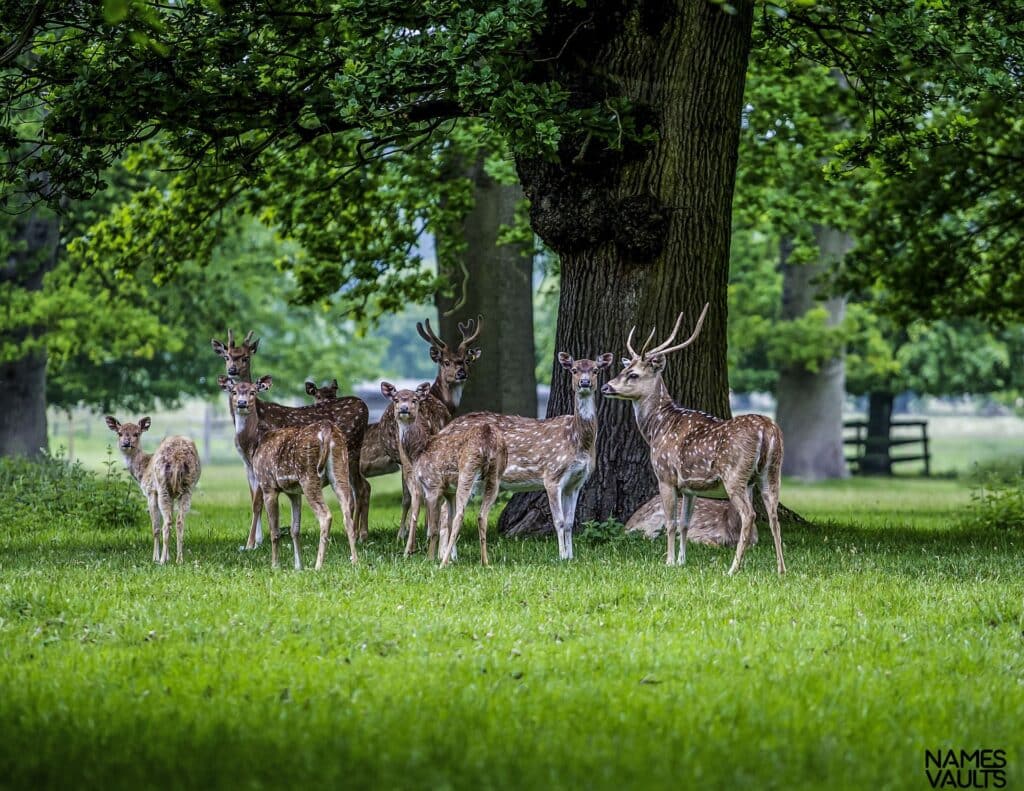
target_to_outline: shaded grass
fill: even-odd
[[[322,573],[269,570],[269,550],[238,553],[246,528],[244,477],[236,467],[206,469],[186,538],[186,565],[160,568],[149,563],[146,530],[109,528],[70,536],[42,525],[12,525],[0,535],[0,646],[5,664],[0,689],[0,783],[8,786],[151,787],[389,786],[406,788],[553,787],[820,787],[925,787],[923,749],[1000,747],[1008,750],[1008,788],[1024,781],[1024,583],[1020,533],[970,530],[956,526],[968,490],[955,481],[870,481],[784,487],[784,500],[817,524],[784,529],[789,575],[780,581],[768,543],[752,548],[742,575],[725,577],[732,553],[693,546],[685,570],[662,566],[663,544],[632,537],[599,545],[578,541],[578,561],[559,565],[553,540],[490,539],[491,569],[479,568],[474,531],[464,529],[458,564],[442,572],[422,556],[401,560],[393,532],[399,506],[396,481],[376,481],[371,537],[356,568],[349,567],[337,532]],[[311,513],[305,512],[304,560],[311,563],[315,550]]]

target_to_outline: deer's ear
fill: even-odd
[[[648,360],[649,363],[654,372],[659,373],[664,370],[666,363],[666,357],[662,355],[656,355]]]
[[[633,361],[629,358],[624,357],[620,358],[622,364],[624,368],[628,367],[631,363]]]
[[[108,415],[105,419],[106,424],[112,431],[117,432],[120,427],[120,422],[116,420],[113,416]]]
[[[256,354],[260,341],[259,337],[254,339],[248,345],[249,350],[250,354]]]
[[[259,379],[257,383],[257,389],[260,393],[271,389],[273,383],[272,376],[268,375],[265,375]]]
[[[397,391],[394,385],[386,381],[382,381],[380,387],[380,389],[383,396],[389,399],[393,399],[394,396]]]
[[[431,344],[429,353],[432,361],[436,363],[440,363],[442,356],[441,350],[435,346]]]
[[[223,343],[217,339],[211,339],[211,345],[214,352],[219,356],[225,359],[228,359],[227,351]]]
[[[570,371],[574,363],[572,356],[564,352],[558,352],[557,357],[558,361],[562,368]]]
[[[336,392],[339,388],[338,379],[334,378],[328,387]]]
[[[473,348],[466,351],[466,362],[475,362],[481,355],[483,351],[479,348]]]
[[[428,382],[424,382],[417,387],[415,392],[420,399],[426,398],[429,394],[432,384]]]
[[[599,356],[596,360],[597,367],[600,369],[608,368],[612,363],[614,358],[612,353],[604,353]]]
[[[308,381],[308,379],[305,383],[305,392],[309,395],[315,397],[317,393],[317,387],[313,381]]]
[[[221,374],[217,378],[218,385],[222,391],[230,393],[234,391],[235,381],[226,375]]]
[[[151,424],[151,418],[147,416],[142,418],[141,418],[138,424],[142,432],[146,431],[150,428]]]

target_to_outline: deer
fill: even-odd
[[[687,536],[695,497],[724,493],[739,514],[741,525],[735,556],[728,573],[732,575],[739,571],[754,526],[753,487],[758,485],[768,516],[775,547],[778,575],[785,572],[778,507],[784,437],[778,425],[767,416],[751,414],[725,419],[679,405],[670,395],[662,377],[668,354],[688,347],[698,338],[708,311],[706,304],[689,339],[673,346],[684,316],[680,312],[671,335],[658,346],[648,349],[655,333],[653,329],[638,354],[631,345],[636,326],[631,329],[626,344],[630,358],[623,358],[624,370],[601,389],[605,396],[632,402],[639,431],[648,445],[666,520],[667,565],[685,565]],[[674,547],[677,531],[681,537],[677,555]]]
[[[258,395],[272,388],[273,378],[267,374],[254,383],[220,377],[221,387],[228,393],[235,419],[236,437],[253,471],[258,493],[253,499],[252,520],[254,525],[265,502],[272,544],[271,568],[278,568],[280,535],[278,501],[280,493],[287,494],[291,504],[291,533],[295,570],[301,570],[300,533],[302,495],[306,497],[319,522],[320,534],[315,570],[320,570],[324,563],[332,522],[332,515],[323,498],[322,489],[329,484],[338,498],[349,542],[351,563],[357,563],[352,467],[359,463],[349,457],[349,438],[336,422],[326,419],[275,429],[264,428],[259,416],[261,402]]]
[[[415,325],[419,336],[430,345],[430,357],[438,366],[438,373],[430,388],[430,397],[419,406],[435,432],[452,420],[460,403],[464,386],[469,377],[471,366],[481,355],[481,349],[471,347],[482,331],[482,317],[478,316],[475,322],[471,319],[464,323],[458,323],[461,340],[456,349],[449,346],[432,330],[429,319]],[[361,461],[361,471],[365,477],[373,477],[394,472],[402,467],[393,405],[390,400],[379,422],[369,426],[364,440]],[[399,542],[405,538],[405,527],[411,502],[409,490],[403,479],[403,504],[398,536]],[[368,529],[365,520],[360,525],[361,534]]]
[[[464,520],[465,507],[478,483],[482,489],[478,526],[482,566],[489,565],[487,550],[488,515],[497,498],[501,474],[508,460],[507,448],[499,433],[485,422],[454,435],[434,434],[430,421],[421,408],[431,397],[431,383],[422,383],[415,391],[399,390],[387,382],[381,382],[381,392],[393,405],[404,474],[409,486],[411,497],[409,536],[405,552],[406,558],[413,552],[415,540],[415,525],[422,501],[427,505],[428,558],[434,558],[440,536],[440,565],[445,568],[454,557],[458,536]],[[447,503],[447,515],[442,514],[442,499]]]
[[[596,466],[597,417],[595,399],[598,376],[614,362],[612,353],[603,353],[595,359],[575,359],[567,352],[558,352],[557,359],[562,369],[571,375],[574,398],[573,414],[540,419],[481,412],[455,418],[438,436],[455,436],[468,429],[490,424],[506,443],[509,460],[501,476],[500,489],[517,492],[545,490],[558,540],[560,560],[573,560],[573,530],[579,493]]]
[[[325,419],[335,422],[347,437],[349,459],[359,461],[368,420],[368,409],[362,400],[353,396],[347,396],[302,407],[288,407],[268,401],[259,401],[259,418],[262,430],[271,430],[310,423]],[[259,345],[259,339],[253,339],[254,331],[247,333],[241,345],[235,346],[233,332],[229,328],[227,346],[216,339],[210,340],[214,351],[226,361],[226,376],[238,381],[252,382],[251,360]],[[355,512],[358,523],[367,524],[370,493],[370,487],[357,465],[351,469],[351,484],[356,494]],[[263,544],[262,517],[258,516],[251,527],[243,549],[251,550]],[[240,446],[237,435],[234,443],[246,467],[252,499],[262,502],[250,462]],[[229,398],[229,405],[233,421],[235,417]],[[366,538],[367,532],[362,532],[359,538]]]
[[[339,387],[337,379],[333,379],[330,383],[318,387],[313,381],[309,380],[305,381],[305,392],[314,399],[314,404],[318,405],[326,402],[336,400]]]
[[[163,564],[168,561],[170,524],[174,521],[176,530],[176,562],[182,564],[185,521],[191,505],[191,496],[201,474],[199,454],[193,441],[183,436],[170,436],[163,439],[153,454],[144,453],[141,448],[141,435],[151,427],[151,417],[143,417],[136,423],[122,423],[109,414],[105,419],[106,424],[118,437],[118,446],[123,456],[126,468],[139,485],[147,500],[153,536],[153,562]],[[177,518],[174,520],[174,505],[177,501]]]

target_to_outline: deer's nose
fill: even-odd
[[[605,395],[611,395],[615,392],[610,383],[606,383],[601,389],[601,393]]]
[[[456,371],[456,381],[464,381],[467,377],[467,371],[463,368],[461,368]]]
[[[582,388],[591,388],[591,382],[590,378],[586,377],[580,379],[579,386]]]
[[[238,374],[238,370],[237,366],[233,365],[229,367],[227,371],[228,375],[234,376]]]

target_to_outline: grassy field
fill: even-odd
[[[474,531],[464,531],[458,564],[442,572],[422,556],[401,560],[393,533],[399,506],[396,481],[376,481],[371,537],[353,569],[337,531],[323,572],[270,571],[268,549],[238,553],[247,528],[244,476],[238,463],[207,468],[188,528],[184,566],[154,567],[145,529],[101,529],[72,534],[41,525],[7,524],[0,535],[0,733],[0,787],[238,787],[321,786],[425,788],[585,787],[926,788],[925,748],[1004,748],[1008,788],[1020,788],[1024,774],[1024,536],[1008,531],[979,533],[956,526],[970,492],[959,480],[863,480],[812,486],[786,483],[782,499],[815,523],[784,530],[788,577],[776,577],[770,541],[752,549],[738,578],[724,576],[732,553],[694,546],[683,569],[662,566],[664,545],[637,538],[577,540],[577,562],[559,564],[554,540],[490,539],[491,568],[479,568]],[[305,512],[304,561],[313,562],[314,520]]]

